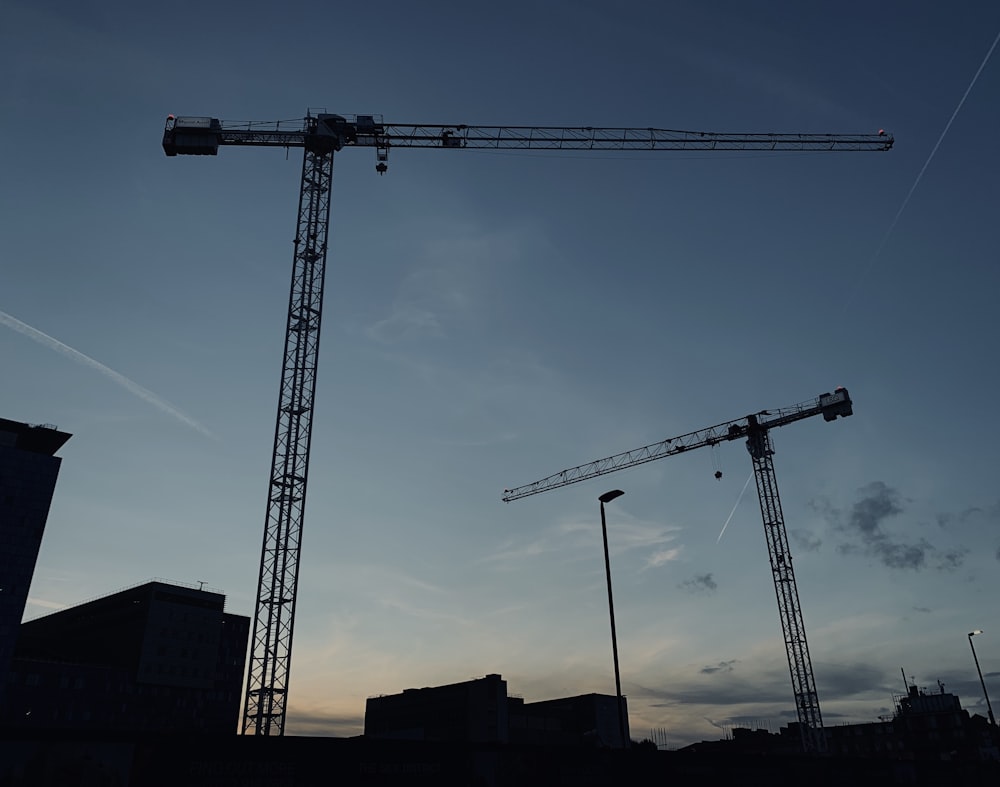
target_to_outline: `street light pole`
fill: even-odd
[[[607,584],[612,642],[616,690],[617,705],[620,734],[623,748],[628,748],[628,739],[626,733],[625,717],[621,687],[618,653],[612,589],[608,542],[605,511],[605,503],[609,502],[624,494],[623,490],[612,490],[599,496]]]
[[[975,663],[987,705],[989,720],[992,727],[997,727],[983,676],[973,642],[973,637],[984,632],[979,629],[969,632],[968,636],[970,647],[972,651]]]

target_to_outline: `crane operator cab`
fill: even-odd
[[[839,386],[831,393],[820,394],[819,401],[820,408],[825,421],[833,421],[839,416],[845,417],[853,415],[852,402],[846,388]]]

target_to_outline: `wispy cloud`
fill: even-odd
[[[339,713],[321,708],[309,707],[303,707],[296,704],[289,704],[287,724],[290,733],[295,735],[344,737],[359,735],[364,732],[364,717],[360,714]]]
[[[644,568],[654,568],[659,567],[669,562],[679,559],[683,551],[681,547],[666,549],[657,551],[646,557],[646,564]]]
[[[500,566],[517,563],[526,558],[534,558],[553,552],[564,556],[577,549],[584,551],[588,556],[592,554],[596,538],[599,544],[600,535],[593,522],[569,521],[547,528],[539,534],[524,540],[509,539],[490,554],[480,558],[480,563],[488,563]],[[609,528],[609,551],[614,554],[623,554],[629,552],[649,552],[644,558],[643,569],[659,567],[680,557],[683,547],[667,546],[676,539],[680,528],[661,524],[633,521],[622,521]]]
[[[380,342],[389,343],[424,338],[439,338],[445,335],[440,319],[434,312],[409,304],[397,305],[387,317],[372,324],[367,331],[369,337]]]
[[[404,599],[396,597],[384,597],[378,602],[384,607],[395,610],[409,617],[424,620],[444,621],[457,624],[463,627],[474,626],[474,621],[456,614],[429,606],[415,603],[413,599]]]
[[[62,603],[30,596],[27,599],[27,604],[45,609],[59,610],[66,609],[69,605]]]
[[[179,410],[161,397],[89,356],[69,346],[49,335],[0,310],[0,323],[48,348],[60,353],[81,364],[92,368],[144,401],[154,406],[170,416],[210,438],[216,439],[213,433],[194,419]]]
[[[442,246],[437,252],[427,251],[423,257],[434,262],[423,263],[400,280],[387,315],[371,324],[366,330],[368,337],[382,344],[444,338],[470,311],[474,299],[471,292],[476,290],[475,267],[469,261],[489,254],[488,240],[464,241],[459,240]]]

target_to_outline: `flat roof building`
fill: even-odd
[[[508,708],[510,724],[510,739],[512,743],[531,743],[553,745],[589,745],[607,748],[623,748],[625,744],[621,733],[616,696],[592,693],[577,696],[527,703],[517,698],[510,698]],[[630,736],[628,724],[627,698],[622,697],[626,739]]]
[[[406,740],[582,746],[623,748],[616,695],[591,694],[527,703],[521,697],[507,697],[507,682],[498,674],[488,674],[483,677],[443,686],[405,689],[402,693],[367,698],[365,718],[365,737]]]
[[[174,732],[197,731],[234,734],[237,730],[250,618],[225,612],[225,596],[221,593],[155,580],[22,624],[10,670],[7,706],[0,711],[0,725],[11,728],[82,729]]]
[[[507,682],[498,674],[489,674],[481,678],[443,686],[405,689],[402,693],[367,698],[365,720],[365,737],[404,739],[431,741],[508,742],[507,701]]]

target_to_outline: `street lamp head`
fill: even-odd
[[[607,503],[623,495],[625,493],[621,490],[611,490],[599,496],[599,501],[602,503]]]
[[[982,634],[984,630],[977,629],[972,631],[967,634],[970,638],[975,635]]]

